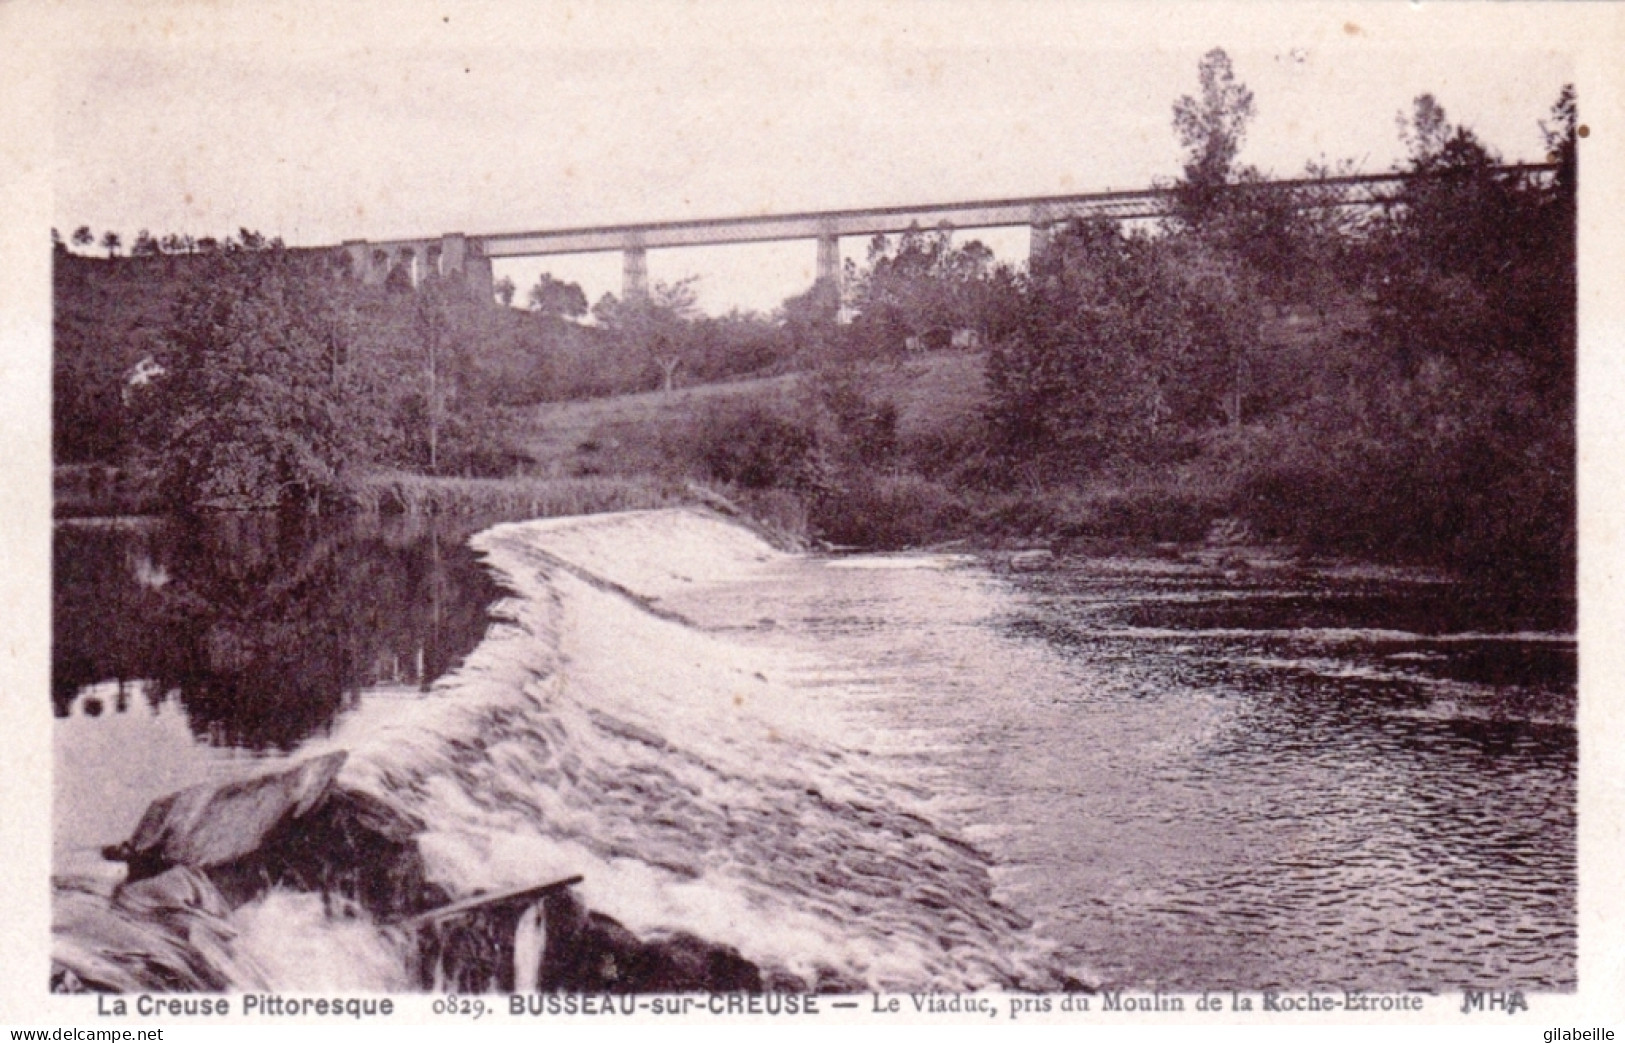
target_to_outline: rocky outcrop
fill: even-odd
[[[537,978],[540,989],[591,992],[647,992],[726,991],[761,992],[764,986],[761,970],[731,947],[714,945],[685,932],[643,941],[611,917],[588,910],[574,892],[563,891],[544,898],[546,941]]]
[[[364,792],[335,786],[319,807],[302,816],[291,818],[269,833],[260,848],[228,864],[210,869],[210,876],[234,904],[249,901],[274,886],[349,900],[380,921],[443,904],[451,898],[443,888],[431,882],[415,839],[424,827],[419,820]]]
[[[234,908],[276,886],[347,898],[381,919],[443,903],[448,894],[428,881],[415,839],[424,826],[418,820],[366,793],[337,786],[335,780],[348,755],[342,751],[305,761],[292,769],[220,785],[200,784],[159,799],[149,807],[129,840],[103,850],[104,857],[129,864],[129,882],[140,881],[183,865],[202,872]]]
[[[104,849],[104,858],[128,863],[130,881],[157,875],[178,864],[204,869],[229,863],[259,850],[270,836],[322,804],[347,756],[343,751],[304,762],[292,770],[219,785],[200,784],[169,795],[151,804],[127,842]]]
[[[760,968],[733,949],[682,932],[641,938],[613,918],[588,909],[569,887],[578,879],[488,896],[453,896],[429,880],[416,841],[424,824],[385,801],[335,784],[346,755],[341,752],[303,762],[292,769],[225,784],[193,786],[152,803],[130,839],[103,852],[129,864],[129,876],[108,901],[84,893],[58,894],[58,925],[52,987],[61,990],[210,990],[249,986],[254,971],[233,960],[230,911],[275,887],[311,892],[359,905],[384,929],[416,936],[416,966],[408,969],[425,988],[468,991],[528,989],[608,993],[805,991],[807,984],[785,973]]]
[[[110,898],[86,886],[58,886],[55,897],[51,988],[55,991],[216,991],[260,985],[255,969],[239,960],[231,948],[235,933],[228,920],[232,908],[204,872],[183,865],[141,880],[120,885]]]

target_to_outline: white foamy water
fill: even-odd
[[[582,873],[581,898],[641,934],[686,930],[811,981],[833,980],[885,989],[927,984],[957,988],[1045,981],[1019,916],[993,901],[988,861],[935,821],[901,765],[851,744],[851,717],[872,694],[865,686],[825,688],[812,700],[794,678],[819,664],[779,649],[771,652],[701,628],[662,607],[666,596],[702,597],[709,587],[765,583],[797,561],[735,526],[697,512],[669,511],[504,525],[475,537],[475,544],[512,593],[485,642],[424,700],[373,702],[345,719],[332,736],[303,750],[350,749],[342,780],[405,807],[429,824],[420,844],[433,878],[457,895]]]
[[[408,954],[400,934],[382,931],[357,910],[334,911],[319,895],[274,889],[261,898],[236,910],[231,917],[238,933],[233,946],[238,955],[253,965],[261,978],[277,990],[312,992],[331,990],[350,992],[398,991],[415,987],[405,972]]]

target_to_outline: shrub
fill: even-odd
[[[908,472],[887,474],[861,471],[850,473],[842,488],[819,495],[813,503],[812,520],[815,531],[823,538],[835,544],[882,549],[897,549],[941,540],[960,530],[969,516],[966,504],[942,484]]]
[[[739,404],[713,404],[700,419],[688,441],[697,449],[707,478],[749,489],[776,487],[813,490],[825,485],[824,470],[816,434],[808,426],[755,403]]]
[[[809,407],[825,429],[823,443],[847,463],[870,467],[882,465],[895,457],[898,441],[899,410],[893,400],[873,397],[863,385],[869,371],[854,365],[825,365],[813,374],[809,384]]]

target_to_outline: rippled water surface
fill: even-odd
[[[1488,598],[1427,576],[1359,569],[1229,569],[1171,560],[915,555],[826,558],[780,555],[719,520],[672,512],[504,528],[475,540],[513,598],[488,632],[489,577],[455,533],[409,531],[202,534],[108,528],[58,531],[56,675],[59,863],[119,837],[149,799],[246,758],[348,746],[347,782],[402,800],[430,824],[425,853],[451,891],[521,882],[536,872],[585,872],[588,903],[640,929],[687,928],[814,978],[891,987],[1030,981],[1035,960],[1084,979],[1132,987],[1572,988],[1575,978],[1575,656],[1572,603]],[[240,913],[262,952],[296,951],[259,909]]]
[[[823,688],[869,687],[875,737],[885,737],[1000,863],[1001,897],[1033,915],[1072,966],[1092,968],[1105,982],[1173,988],[1293,986],[1433,988],[1506,981],[1537,988],[1571,988],[1575,980],[1575,657],[1571,603],[1489,598],[1422,576],[1355,570],[1231,572],[1158,560],[987,561],[910,557],[807,564],[766,609],[753,588],[682,604],[719,625],[742,625],[756,611],[755,640],[837,648],[855,666],[801,677],[811,699]]]

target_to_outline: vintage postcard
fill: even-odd
[[[293,1024],[334,1033],[451,1024],[511,1035],[597,1024],[1067,1025],[1099,1032],[1342,1023],[1589,1041],[1625,1031],[1619,632],[1622,10],[1617,4],[529,4],[289,3],[23,3],[0,8],[9,48],[5,110],[5,707],[2,1021],[18,1040]]]

